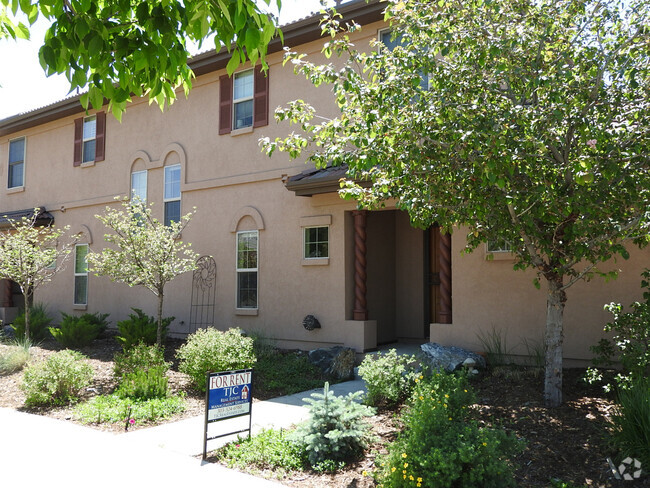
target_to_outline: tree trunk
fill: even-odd
[[[563,283],[563,276],[555,275],[551,279],[547,278],[548,282],[547,313],[545,339],[545,384],[544,397],[546,406],[551,407],[558,407],[562,402],[562,372],[563,350],[563,315],[566,299],[566,292],[562,289]]]
[[[164,296],[162,291],[159,291],[158,296],[158,310],[157,333],[157,345],[162,348],[162,324],[163,306],[163,302]]]
[[[24,313],[25,327],[25,340],[29,342],[30,336],[30,318],[31,310],[33,306],[33,289],[28,286],[24,292],[25,309]]]

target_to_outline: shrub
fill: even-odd
[[[206,384],[206,373],[211,372],[228,371],[253,367],[256,361],[253,349],[253,338],[242,336],[240,329],[230,329],[225,332],[212,328],[198,330],[187,338],[186,343],[181,346],[177,352],[177,357],[180,361],[178,370],[189,375],[194,386],[201,391],[205,391]]]
[[[26,365],[30,358],[30,349],[31,343],[23,339],[23,341],[16,340],[14,343],[0,353],[0,375],[10,374],[20,370]]]
[[[593,361],[596,366],[607,367],[612,366],[616,361],[620,361],[624,371],[616,376],[616,380],[620,387],[637,377],[644,377],[650,374],[650,270],[646,269],[642,274],[641,287],[647,289],[643,292],[644,302],[636,302],[631,305],[632,311],[623,313],[621,304],[611,303],[603,307],[614,315],[614,321],[607,324],[604,329],[607,332],[614,332],[612,339],[602,339],[597,346],[592,346],[591,350],[597,355]]]
[[[93,375],[93,368],[82,360],[86,357],[79,352],[68,350],[64,350],[52,354],[44,361],[27,367],[24,374],[23,382],[21,386],[26,394],[26,404],[31,406],[40,405],[62,405],[78,399],[79,392],[91,382]]]
[[[81,316],[73,316],[62,312],[62,321],[59,328],[49,327],[50,332],[56,341],[68,348],[78,348],[86,346],[94,340],[105,330],[106,326],[105,318],[108,314],[97,315],[88,313]]]
[[[281,474],[287,471],[302,470],[307,464],[307,458],[304,446],[291,440],[290,435],[285,431],[269,429],[260,431],[257,435],[244,439],[239,439],[220,448],[214,453],[216,458],[230,468],[237,468],[248,471],[251,467],[262,470],[269,469],[278,470]]]
[[[143,399],[167,397],[168,392],[168,380],[165,376],[170,364],[165,362],[163,350],[157,346],[140,343],[121,353],[116,353],[114,359],[114,372],[119,384],[117,394],[122,397]]]
[[[629,456],[640,461],[642,466],[647,470],[650,465],[650,379],[646,377],[635,377],[629,384],[627,388],[619,389],[618,394],[618,400],[617,413],[613,417],[614,426],[612,439],[615,445],[620,451],[623,458]]]
[[[147,370],[158,367],[164,367],[165,372],[169,369],[170,363],[165,362],[163,349],[155,345],[151,345],[140,343],[125,351],[114,354],[114,374],[118,382],[125,376],[136,372],[140,370]]]
[[[395,348],[384,354],[378,352],[373,355],[366,356],[359,367],[359,374],[365,382],[367,390],[366,403],[375,406],[384,405],[390,407],[399,403],[408,397],[414,384],[415,372],[408,366],[416,360],[414,356],[397,355]]]
[[[514,486],[512,471],[507,459],[508,455],[515,453],[521,447],[515,438],[498,429],[480,428],[476,422],[469,418],[469,407],[474,398],[465,378],[443,373],[434,373],[431,378],[420,378],[402,418],[404,428],[397,440],[388,446],[388,454],[380,461],[382,467],[378,476],[381,487],[423,486],[428,488],[475,487],[485,488]]]
[[[169,418],[176,414],[185,411],[184,398],[177,396],[171,396],[164,398],[156,398],[145,400],[140,400],[129,398],[122,398],[116,394],[97,396],[76,406],[74,411],[77,418],[84,423],[123,423],[132,418],[136,425],[145,422],[154,422],[161,419]]]
[[[304,399],[309,405],[310,416],[307,421],[299,425],[290,438],[303,445],[306,449],[309,462],[312,466],[318,466],[329,461],[345,461],[359,455],[367,445],[370,438],[370,426],[363,418],[374,413],[372,408],[357,402],[364,396],[362,392],[351,393],[346,396],[337,396],[329,393],[329,384],[325,383],[323,393],[313,393],[310,398]]]
[[[52,321],[52,317],[48,315],[45,305],[39,303],[34,305],[30,310],[30,339],[35,343],[45,340],[49,336],[49,332],[48,328]],[[15,319],[11,326],[14,331],[15,338],[25,339],[25,315],[23,310]]]
[[[143,342],[152,345],[157,343],[157,321],[154,317],[146,315],[141,309],[135,308],[131,309],[136,313],[128,315],[130,318],[123,321],[119,321],[117,324],[119,334],[116,338],[125,350],[130,348],[139,343]],[[166,338],[169,325],[176,317],[167,317],[162,319],[162,341]]]
[[[141,370],[125,375],[122,380],[116,392],[120,397],[125,398],[141,399],[162,398],[168,396],[168,380],[165,375],[166,368],[161,367],[154,367],[147,370]]]

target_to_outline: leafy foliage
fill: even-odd
[[[18,284],[24,296],[25,302],[24,328],[22,333],[27,339],[31,338],[31,323],[30,316],[33,305],[34,292],[43,284],[51,281],[52,277],[62,269],[73,246],[74,242],[65,242],[63,236],[67,228],[61,229],[56,228],[51,225],[41,225],[39,221],[43,213],[43,209],[35,208],[31,217],[24,217],[19,220],[8,219],[11,228],[0,232],[0,278],[12,280]]]
[[[30,332],[29,336],[26,333],[26,315],[25,311],[21,312],[15,319],[11,326],[14,331],[15,337],[19,339],[26,339],[35,342],[39,342],[49,337],[49,326],[53,319],[49,316],[45,305],[38,303],[29,308]]]
[[[367,355],[359,366],[359,374],[366,384],[367,394],[364,401],[371,406],[384,405],[388,407],[397,405],[409,396],[414,383],[415,373],[409,365],[415,361],[415,356],[398,355],[395,349],[391,349],[385,353],[378,352],[372,355]]]
[[[120,384],[116,393],[121,397],[138,399],[165,398],[168,394],[168,381],[165,375],[169,368],[170,364],[165,362],[163,349],[157,346],[140,343],[120,353],[116,353],[114,360],[114,373]]]
[[[252,469],[266,470],[270,469],[277,470],[279,474],[302,469],[308,464],[305,448],[300,444],[292,441],[289,432],[280,430],[264,429],[254,436],[229,443],[214,452],[214,456],[228,467],[248,471]]]
[[[80,316],[69,315],[62,312],[62,321],[59,328],[53,327],[49,327],[49,331],[57,342],[68,348],[78,348],[86,346],[98,337],[105,330],[107,325],[105,320],[108,314],[93,314],[87,313]]]
[[[141,309],[135,308],[131,308],[135,313],[129,315],[129,319],[117,322],[118,334],[116,340],[122,345],[123,349],[127,350],[140,343],[152,345],[164,341],[167,335],[169,325],[176,317],[166,317],[162,319],[160,328],[155,318],[146,314]],[[157,340],[160,335],[160,341]]]
[[[281,149],[296,158],[306,151],[309,161],[321,168],[331,165],[347,165],[348,182],[344,183],[343,196],[356,199],[362,207],[375,208],[394,198],[398,208],[408,211],[414,225],[427,227],[437,223],[450,233],[455,226],[466,226],[468,252],[489,241],[506,242],[516,258],[515,269],[532,268],[548,287],[545,395],[548,406],[561,403],[562,327],[567,288],[580,279],[598,274],[610,277],[616,273],[599,266],[616,255],[627,259],[626,238],[645,246],[650,238],[648,147],[650,143],[650,70],[647,23],[650,4],[642,0],[603,3],[597,0],[499,0],[471,2],[460,0],[389,0],[386,14],[398,36],[395,49],[377,47],[368,53],[358,53],[335,15],[323,25],[333,38],[323,47],[324,54],[345,57],[340,64],[317,65],[292,52],[287,58],[313,85],[330,84],[341,113],[333,119],[323,117],[307,102],[298,100],[276,111],[276,118],[298,124],[301,128],[282,140],[263,140],[268,154]]]
[[[619,389],[617,411],[612,418],[614,425],[612,437],[614,444],[619,450],[622,458],[629,456],[639,460],[644,468],[650,465],[650,378],[637,376],[632,379],[627,388]]]
[[[633,379],[647,377],[650,373],[650,270],[646,269],[642,274],[641,286],[646,289],[643,293],[644,302],[636,302],[631,305],[631,311],[624,313],[621,304],[611,303],[604,308],[614,315],[614,320],[605,326],[605,332],[615,332],[611,339],[601,339],[597,346],[592,346],[591,350],[598,355],[592,360],[596,366],[609,367],[620,361],[624,371],[616,375],[616,381],[619,387],[623,387]],[[608,385],[608,389],[612,386]]]
[[[502,430],[482,428],[470,418],[469,406],[475,399],[464,377],[435,372],[430,378],[420,378],[406,410],[402,416],[403,430],[397,440],[388,446],[388,454],[380,460],[379,485],[383,487],[423,487],[432,488],[473,487],[482,488],[515,486],[511,468],[506,459],[521,447],[514,437]]]
[[[179,222],[173,222],[168,226],[152,217],[151,207],[137,201],[122,200],[122,209],[107,207],[104,216],[95,216],[113,232],[104,236],[105,242],[113,244],[116,248],[106,247],[99,253],[90,252],[87,257],[92,271],[98,275],[108,276],[114,281],[125,283],[131,286],[141,285],[158,297],[157,330],[156,343],[161,346],[163,337],[163,313],[164,291],[165,285],[180,274],[196,269],[196,253],[190,249],[190,244],[183,243],[179,238],[182,231],[191,220],[193,212],[182,216]]]
[[[306,449],[309,462],[312,466],[317,466],[321,463],[329,461],[345,461],[353,458],[361,453],[368,443],[370,426],[363,418],[374,413],[373,409],[359,403],[363,394],[362,392],[351,393],[346,396],[338,396],[329,392],[329,383],[325,383],[323,393],[313,393],[310,398],[304,399],[309,405],[310,416],[305,422],[299,425],[292,435],[293,440],[302,444]]]
[[[81,390],[89,384],[93,376],[93,368],[84,361],[85,357],[80,352],[69,350],[63,350],[52,354],[44,361],[35,364],[31,364],[25,369],[23,381],[21,387],[26,393],[26,404],[30,406],[45,405],[63,405],[77,400]]]
[[[108,99],[114,113],[119,119],[132,95],[140,96],[147,95],[151,101],[156,101],[162,108],[176,99],[175,89],[182,86],[187,94],[191,86],[192,72],[187,64],[188,54],[187,41],[200,42],[213,35],[216,49],[223,46],[233,53],[227,69],[231,75],[238,65],[248,59],[254,62],[259,59],[264,63],[268,44],[277,32],[274,19],[264,13],[260,3],[252,0],[229,1],[187,0],[129,2],[124,0],[105,2],[74,0],[67,2],[33,2],[2,0],[0,4],[0,37],[29,38],[29,29],[22,23],[15,23],[7,14],[7,6],[14,15],[20,10],[32,25],[40,15],[52,22],[39,53],[40,62],[47,75],[62,72],[70,83],[70,90],[88,87],[88,93],[81,96],[82,107],[102,108],[104,98]],[[272,0],[263,0],[268,7]]]
[[[85,423],[123,423],[131,417],[136,425],[168,418],[186,409],[183,397],[179,396],[171,396],[163,398],[154,398],[143,400],[121,397],[117,394],[94,397],[88,401],[75,406],[75,416]]]
[[[242,335],[240,329],[230,329],[224,332],[218,330],[214,328],[199,329],[187,338],[187,342],[178,349],[176,356],[179,360],[179,371],[189,375],[195,388],[201,391],[205,391],[206,385],[206,373],[211,372],[226,371],[249,368],[256,364],[256,359],[253,348],[253,339]]]

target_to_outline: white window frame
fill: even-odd
[[[146,204],[147,200],[148,173],[147,169],[140,171],[135,171],[131,173],[131,184],[130,199],[133,200],[136,195],[134,189],[134,176],[144,174],[144,196],[137,195],[140,199],[141,203]]]
[[[503,242],[495,241],[489,241],[485,244],[487,253],[512,253],[512,249],[510,244],[504,240],[500,240]]]
[[[81,149],[82,163],[87,163],[94,162],[96,158],[97,149],[96,145],[97,133],[97,119],[96,115],[91,115],[93,116],[84,117],[82,123],[82,145]],[[87,143],[95,140],[95,149],[93,152],[92,159],[85,160],[85,148]],[[86,137],[86,123],[91,121],[91,119],[94,123],[95,131],[94,137]]]
[[[27,142],[26,137],[22,136],[24,137],[15,138],[9,141],[9,152],[7,162],[8,160],[7,185],[7,189],[23,188],[25,180],[25,164],[26,148]],[[22,157],[20,161],[10,161],[11,153],[11,144],[19,140],[23,140],[23,152]],[[19,165],[22,166],[22,177],[20,185],[11,185],[10,177],[11,173],[11,168]]]
[[[303,226],[303,259],[307,260],[324,259],[329,259],[329,250],[330,234],[329,225],[314,225],[310,226]],[[327,255],[323,256],[310,256],[307,254],[308,238],[308,231],[311,229],[320,229],[323,228],[327,229],[327,241],[318,241],[308,244],[316,245],[320,243],[327,242]]]
[[[237,130],[249,128],[252,128],[254,124],[255,110],[254,102],[255,90],[255,74],[253,69],[249,69],[234,74],[233,78],[232,89],[232,130]],[[236,114],[237,113],[236,106],[241,103],[247,102],[249,101],[253,101],[253,110],[250,125],[246,125],[241,127],[237,127]],[[235,89],[237,78],[249,73],[252,75],[253,82],[252,86],[253,86],[251,95],[247,97],[235,98]]]
[[[167,226],[167,218],[166,203],[178,201],[179,203],[179,220],[182,215],[182,211],[181,194],[182,196],[181,185],[182,177],[181,173],[182,169],[180,164],[175,164],[164,167],[163,190],[163,221]],[[170,197],[165,197],[165,189],[167,185],[167,179],[168,171],[178,168],[179,172],[179,187],[178,196]]]
[[[236,310],[258,310],[259,306],[259,230],[246,230],[236,232],[236,238],[235,242],[236,246],[235,252],[236,256],[236,263],[235,304]],[[255,235],[256,239],[256,246],[255,250],[256,254],[256,262],[257,266],[253,268],[239,268],[239,244],[240,236],[247,235]],[[256,273],[256,302],[254,307],[240,306],[240,294],[239,277],[240,273],[252,273]]]
[[[88,270],[87,255],[89,251],[89,246],[86,242],[82,244],[75,244],[74,266],[73,273],[74,271],[73,294],[73,305],[78,306],[87,306],[88,298]],[[77,278],[83,278],[84,276],[86,280],[85,295],[83,304],[76,301],[77,295]],[[78,249],[85,246],[86,250],[85,272],[81,272],[77,271],[77,257]]]

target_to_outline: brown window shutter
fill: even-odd
[[[270,68],[266,73],[262,72],[261,68],[255,68],[254,85],[254,120],[253,127],[259,127],[268,125],[269,113],[269,76]]]
[[[232,128],[232,79],[227,75],[223,75],[219,78],[220,84],[219,120],[219,134],[227,134],[231,132]]]
[[[103,161],[105,158],[105,143],[106,121],[106,112],[97,112],[96,115],[96,138],[95,157],[95,161]]]
[[[74,143],[73,162],[74,166],[80,166],[82,161],[83,132],[83,118],[79,118],[74,120]]]

